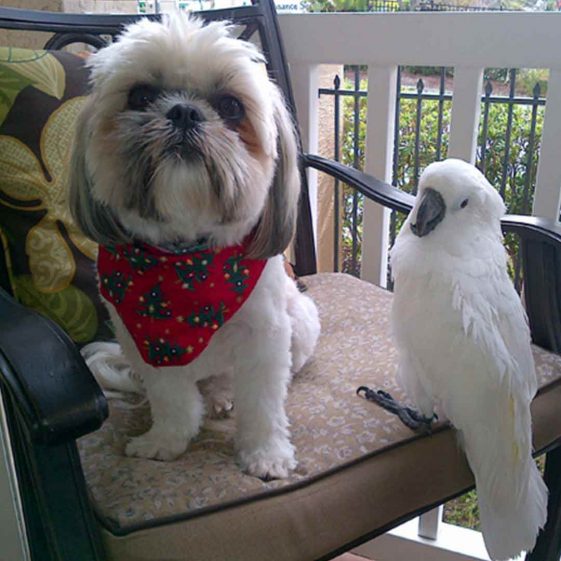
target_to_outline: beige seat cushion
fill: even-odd
[[[233,447],[234,420],[209,421],[185,454],[174,462],[162,462],[124,457],[123,451],[128,436],[142,433],[150,425],[147,405],[132,409],[125,402],[112,401],[110,417],[101,430],[79,441],[85,474],[106,543],[112,559],[127,560],[305,561],[318,559],[336,549],[394,523],[405,516],[461,492],[473,484],[473,478],[455,442],[454,432],[441,423],[430,436],[417,436],[390,413],[356,395],[358,385],[383,388],[399,399],[405,398],[395,381],[396,357],[389,330],[390,293],[344,274],[320,274],[305,278],[309,295],[317,302],[322,322],[322,334],[315,357],[293,381],[287,404],[299,466],[288,480],[265,482],[242,473],[235,462]],[[561,358],[536,348],[535,353],[541,390],[534,403],[535,447],[540,450],[561,437]]]

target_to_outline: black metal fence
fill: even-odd
[[[319,5],[314,5],[313,0],[301,2],[303,6],[311,11],[338,11],[385,12],[412,11],[442,11],[463,12],[470,11],[484,12],[491,11],[501,11],[508,8],[503,7],[502,3],[492,7],[478,4],[468,5],[453,2],[445,3],[435,0],[373,0],[358,2],[353,5],[342,6],[335,0],[330,6],[329,2]],[[507,9],[511,10],[514,8],[510,7]],[[141,4],[143,0],[138,0]]]
[[[376,12],[393,12],[402,11],[402,7],[401,3],[396,0],[375,0],[370,3],[369,10]]]
[[[536,83],[530,96],[517,94],[518,69],[487,71],[481,110],[476,163],[504,198],[509,212],[519,214],[529,214],[532,206],[545,102],[540,84]],[[394,154],[392,184],[415,195],[420,173],[429,163],[446,157],[450,124],[452,68],[438,68],[430,77],[418,78],[413,86],[407,86],[415,76],[415,69],[399,68],[397,80],[398,95],[395,118]],[[320,88],[319,95],[332,97],[335,137],[333,158],[359,169],[363,168],[366,113],[366,81],[363,67],[345,67],[344,83],[340,76],[335,76],[332,88]],[[336,182],[334,186],[334,268],[358,276],[360,272],[362,229],[362,196],[355,191]],[[507,238],[506,245],[511,257],[511,272],[518,288],[521,283],[517,240]],[[392,212],[390,238],[391,245],[404,218]]]

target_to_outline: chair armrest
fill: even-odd
[[[0,289],[0,382],[3,390],[7,392],[28,429],[33,440],[45,444],[54,444],[75,439],[100,427],[108,414],[107,403],[102,392],[82,358],[77,348],[61,328],[45,317],[18,304],[4,291]]]
[[[384,206],[404,213],[408,213],[414,205],[415,197],[391,185],[381,181],[370,175],[335,161],[315,155],[307,154],[303,156],[303,163],[305,167],[310,167],[326,173],[335,178],[355,188],[361,193],[370,199]]]
[[[519,236],[521,253],[523,277],[523,291],[533,342],[544,348],[557,353],[561,353],[561,226],[557,221],[530,216],[509,215],[503,218],[502,225],[504,231],[513,233]]]
[[[513,233],[519,236],[523,239],[532,239],[544,243],[558,244],[561,243],[561,225],[557,222],[553,220],[534,216],[514,215],[506,215],[502,220],[502,228],[505,233]]]

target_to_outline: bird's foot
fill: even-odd
[[[365,386],[360,386],[357,390],[357,395],[364,393],[364,397],[368,400],[374,402],[386,410],[396,414],[402,422],[409,428],[415,431],[423,433],[430,433],[432,430],[432,423],[439,419],[435,413],[432,417],[426,417],[418,411],[410,407],[401,404],[397,401],[388,393],[383,390],[373,390]]]

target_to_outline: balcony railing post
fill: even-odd
[[[475,163],[475,158],[480,115],[483,80],[483,68],[457,67],[454,74],[454,82],[448,157],[459,158],[471,163]]]
[[[533,215],[559,220],[561,197],[561,167],[559,163],[559,142],[561,138],[561,70],[556,69],[550,71],[545,109],[540,154],[537,173],[533,207]]]
[[[436,540],[438,536],[438,532],[443,513],[443,505],[441,505],[425,513],[419,517],[418,534],[420,537],[428,539]]]
[[[293,64],[291,68],[291,77],[298,117],[299,125],[304,152],[311,153],[318,153],[318,125],[319,103],[318,95],[319,85],[319,65]],[[308,185],[314,232],[314,239],[317,240],[317,174],[316,170],[308,169]]]
[[[383,67],[368,65],[368,95],[366,147],[365,154],[365,171],[387,182],[391,182],[392,178],[394,142],[395,113],[397,94],[397,65]],[[388,210],[370,201],[364,200],[361,278],[385,287],[387,283],[387,270],[390,214]]]

